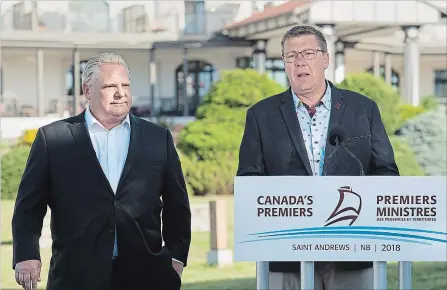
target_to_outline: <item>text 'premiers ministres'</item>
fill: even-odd
[[[436,207],[437,199],[436,195],[379,195],[376,197],[377,209],[376,213],[377,217],[377,221],[388,222],[395,222],[418,221],[424,222],[429,221],[436,221]]]

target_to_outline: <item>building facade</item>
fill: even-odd
[[[8,121],[24,118],[36,118],[44,122],[81,112],[85,105],[80,84],[80,75],[88,58],[100,52],[111,51],[121,54],[130,67],[134,102],[133,112],[142,116],[192,116],[213,82],[217,80],[223,71],[238,68],[255,68],[287,87],[288,83],[284,71],[280,42],[287,29],[295,25],[308,24],[320,27],[327,39],[331,57],[327,78],[336,83],[342,81],[346,74],[367,71],[383,78],[397,89],[408,103],[417,104],[422,96],[435,95],[444,102],[447,95],[446,13],[444,1],[425,1],[421,0],[403,1],[217,1],[93,1],[86,1],[29,1],[12,1],[0,2],[0,92],[3,135]]]

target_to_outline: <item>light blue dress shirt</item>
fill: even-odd
[[[110,184],[110,185],[116,195],[116,192],[121,175],[127,156],[130,140],[130,131],[131,131],[129,114],[126,117],[121,124],[109,130],[107,129],[96,120],[91,113],[88,106],[85,112],[86,125],[97,157],[102,169]],[[118,250],[116,236],[116,230],[115,232],[115,242],[113,256],[118,256]]]
[[[317,112],[312,116],[310,115],[306,106],[297,96],[292,90],[293,99],[297,116],[303,137],[312,171],[314,176],[322,175],[323,171],[325,152],[325,148],[330,117],[331,107],[331,86],[326,81],[326,89],[325,93],[315,108]]]

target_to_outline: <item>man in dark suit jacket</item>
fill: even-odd
[[[240,148],[238,176],[262,175],[271,176],[291,175],[304,176],[336,175],[343,176],[361,175],[361,168],[357,160],[345,150],[335,150],[336,146],[331,146],[327,139],[328,133],[338,126],[344,127],[347,133],[345,145],[360,161],[365,175],[399,175],[392,147],[386,133],[377,104],[365,96],[351,91],[338,89],[330,82],[325,79],[324,71],[328,67],[329,57],[325,38],[319,30],[308,26],[297,26],[287,32],[282,40],[283,57],[291,88],[284,92],[265,99],[252,106],[247,112],[245,130]],[[315,274],[315,289],[373,289],[373,262],[328,263],[316,263]],[[300,262],[270,262],[269,289],[300,289]]]
[[[84,93],[89,102],[88,108],[80,115],[52,123],[39,129],[27,163],[19,189],[12,223],[14,252],[13,263],[17,282],[26,289],[35,289],[40,277],[40,262],[39,239],[47,206],[51,208],[51,228],[53,241],[47,290],[111,290],[180,289],[182,268],[186,266],[191,236],[191,216],[188,198],[180,161],[170,132],[166,129],[129,114],[132,101],[128,68],[120,56],[110,53],[96,55],[87,63],[82,80]]]

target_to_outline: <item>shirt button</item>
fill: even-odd
[[[114,228],[110,228],[109,231],[110,233],[114,233],[115,229]]]

